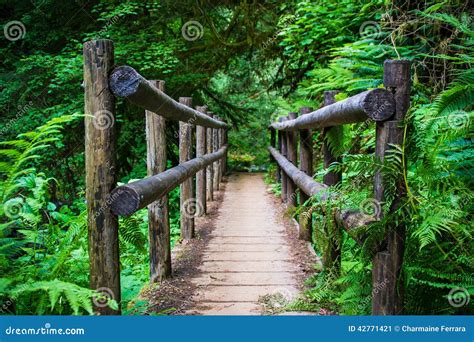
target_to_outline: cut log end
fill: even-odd
[[[363,107],[368,117],[375,121],[384,121],[390,118],[395,112],[395,102],[393,96],[390,92],[382,88],[378,88],[368,92],[363,101]]]
[[[126,186],[120,186],[112,191],[111,196],[111,209],[112,213],[118,216],[129,216],[135,212],[139,209],[140,201],[140,195],[133,189]]]
[[[111,92],[116,96],[121,97],[126,97],[136,92],[139,85],[142,80],[144,80],[138,73],[136,70],[129,66],[120,66],[113,69],[109,77],[109,84]]]

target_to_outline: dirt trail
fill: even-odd
[[[261,306],[259,302],[263,296],[269,297],[276,296],[291,299],[298,295],[303,265],[295,258],[294,244],[288,239],[285,225],[282,222],[280,209],[276,207],[273,195],[267,193],[262,174],[233,174],[229,178],[219,209],[214,228],[207,244],[204,249],[201,263],[196,274],[190,281],[198,288],[193,299],[195,305],[193,310],[189,310],[186,314],[221,315],[251,315],[261,314]],[[303,257],[304,252],[299,251],[295,253]]]

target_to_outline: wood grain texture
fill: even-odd
[[[196,216],[203,216],[207,211],[206,183],[206,168],[205,168],[197,172],[196,177],[196,199],[198,203],[197,208]],[[207,137],[206,132],[206,128],[202,126],[196,126],[196,156],[200,157],[205,155],[207,146],[206,145]],[[207,106],[202,106],[200,107],[196,107],[196,111],[197,110],[203,113],[207,112]]]
[[[281,169],[281,198],[284,203],[287,201],[287,191],[288,175],[286,174],[284,169]],[[281,142],[280,149],[281,157],[282,155],[286,161],[287,155],[287,132],[280,131],[278,136],[281,136]],[[281,118],[279,118],[279,122],[283,122],[287,120],[286,116]],[[280,165],[280,164],[277,159],[277,164]]]
[[[191,240],[194,236],[194,217],[196,208],[196,204],[194,196],[193,179],[193,175],[187,178],[180,184],[180,219],[181,239]],[[193,125],[191,122],[184,122],[180,121],[179,126],[179,163],[182,164],[192,159],[193,145],[192,135]],[[188,97],[180,97],[179,100],[180,104],[191,107],[192,103],[192,98]]]
[[[340,273],[341,259],[341,250],[342,238],[340,229],[335,221],[333,224],[326,224],[324,228],[326,236],[329,237],[327,247],[324,252],[323,263],[326,268],[332,268],[333,272]],[[340,157],[336,156],[329,146],[327,138],[329,134],[342,134],[342,126],[336,126],[334,127],[324,127],[322,131],[323,145],[322,144],[323,160],[323,166],[325,170],[333,163],[342,161]],[[342,172],[330,172],[324,175],[323,180],[324,184],[330,186],[334,186],[340,183],[342,178]],[[324,91],[324,106],[329,106],[336,103],[335,95],[339,92],[336,90]]]
[[[211,165],[207,166],[206,176],[207,178],[206,187],[207,185],[207,200],[210,201],[214,201],[214,187],[213,183],[214,179],[214,167],[212,163]],[[209,154],[214,152],[213,134],[213,130],[212,128],[208,128],[206,129],[207,139],[207,153]],[[215,115],[211,112],[207,112],[210,117],[212,117]]]
[[[320,128],[335,126],[352,123],[362,122],[368,119],[376,121],[384,121],[391,117],[395,111],[395,102],[392,93],[384,89],[378,88],[377,89],[369,90],[349,98],[321,108],[313,112],[294,120],[290,120],[285,122],[275,123],[271,125],[274,129],[289,131],[293,131],[301,129]]]
[[[116,185],[116,139],[114,121],[115,123],[115,103],[113,94],[109,91],[108,80],[108,75],[114,63],[114,54],[113,41],[103,39],[85,42],[83,49],[84,64],[85,114],[85,151],[86,195],[88,222],[89,256],[90,264],[90,288],[105,293],[109,293],[119,304],[121,299],[120,284],[120,273],[118,227],[117,217],[110,212],[111,192]],[[122,311],[95,304],[94,310],[101,315],[117,315]]]
[[[170,235],[168,197],[166,193],[163,197],[156,200],[148,205],[149,254],[150,262],[150,283],[159,282],[171,276],[171,256]],[[167,157],[166,130],[166,121],[164,117],[150,111],[146,111],[146,130],[147,152],[147,172],[148,176],[153,176],[166,170]],[[149,81],[161,91],[165,92],[165,81]]]
[[[287,133],[287,159],[295,166],[297,166],[297,132],[292,131]],[[295,207],[297,206],[297,188],[294,182],[290,176],[287,180],[287,187],[286,191],[287,199],[286,201],[288,205]],[[288,116],[288,120],[293,120],[297,118],[297,113],[291,111]]]
[[[217,160],[213,165],[214,170],[213,175],[213,185],[214,191],[219,191],[219,185],[220,187],[219,180],[220,169],[219,160]],[[213,139],[213,152],[215,152],[219,150],[220,144],[219,133],[219,129],[215,128],[212,129]],[[220,120],[218,116],[215,116],[216,120]]]
[[[313,153],[312,130],[299,130],[300,152],[300,170],[312,178],[313,175]],[[301,208],[301,213],[298,217],[299,227],[299,239],[311,242],[312,240],[312,215],[310,207],[306,206]],[[310,198],[304,191],[299,191],[299,202],[301,206]],[[300,112],[301,116],[308,114],[313,110],[309,107],[301,107]]]
[[[398,315],[403,314],[404,298],[403,286],[404,282],[402,270],[406,234],[404,225],[393,222],[388,222],[386,240],[380,244],[378,253],[374,256],[372,274],[374,288],[383,282],[379,291],[373,291],[372,300],[372,315]],[[393,119],[377,127],[376,150],[378,159],[382,160],[386,157],[393,145],[403,146],[404,129],[403,121],[410,104],[410,91],[411,85],[410,62],[405,60],[387,60],[384,64],[384,86],[394,95],[395,107],[395,112]],[[393,213],[401,207],[406,196],[406,189],[402,173],[407,171],[402,169],[400,175],[395,181],[395,192],[394,197],[389,207],[389,213]],[[378,172],[374,181],[374,195],[378,201],[384,202],[383,169]]]

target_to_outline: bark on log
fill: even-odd
[[[152,203],[148,207],[149,247],[150,269],[150,283],[159,282],[171,276],[171,255],[168,196],[164,195],[163,197]],[[166,170],[167,157],[166,130],[166,120],[162,116],[146,110],[146,130],[147,152],[147,172],[148,176],[152,176]],[[164,92],[165,81],[149,81],[160,90]]]
[[[90,271],[90,287],[111,295],[120,305],[121,298],[118,226],[118,218],[110,212],[111,197],[110,193],[116,185],[116,163],[115,154],[116,150],[115,121],[115,99],[108,87],[108,75],[114,63],[114,49],[112,40],[101,39],[85,42],[83,49],[84,62],[85,118],[85,146],[86,200],[87,204]],[[95,305],[94,310],[101,315],[116,315],[121,313],[120,309],[114,310],[107,306]]]
[[[110,87],[113,94],[119,97],[124,97],[134,104],[140,107],[153,112],[158,113],[168,119],[186,122],[195,125],[200,125],[213,128],[222,128],[227,127],[225,123],[215,120],[200,112],[175,101],[152,85],[132,67],[126,66],[121,66],[113,69],[110,75],[109,80]]]
[[[111,206],[113,212],[118,215],[124,216],[128,216],[152,202],[170,191],[181,183],[186,179],[192,176],[198,171],[211,164],[223,156],[226,152],[228,146],[224,146],[217,152],[193,159],[163,172],[157,175],[118,187],[112,191],[112,198],[114,199]]]
[[[196,179],[196,191],[197,209],[196,216],[202,216],[207,213],[206,183],[206,168],[205,168],[197,172]],[[206,139],[206,128],[202,126],[196,126],[196,156],[200,157],[206,154]],[[202,113],[206,113],[207,107],[204,106],[195,108]]]
[[[227,173],[228,169],[228,161],[227,152],[223,158],[223,168],[222,172],[224,177]],[[222,144],[223,146],[228,145],[228,128],[224,128],[223,131],[223,142]]]
[[[302,129],[317,128],[321,128],[365,121],[369,118],[375,121],[383,121],[392,116],[395,110],[395,103],[392,93],[384,89],[379,88],[367,91],[325,107],[319,109],[297,119],[279,123],[273,123],[272,127],[278,130],[291,131]]]
[[[212,164],[207,167],[206,173],[207,179],[206,183],[207,187],[207,200],[210,201],[214,201],[214,188],[213,184],[214,174],[214,169],[213,164]],[[207,139],[207,153],[209,154],[214,152],[213,137],[213,130],[212,128],[208,128],[206,129]],[[211,112],[208,112],[208,116],[212,118],[215,115]]]
[[[283,146],[283,138],[284,132],[275,130],[275,131],[277,135],[277,145],[275,148],[282,154],[284,153],[282,152]],[[278,164],[279,163],[276,163],[277,167],[277,183],[283,182],[282,173],[282,171]],[[281,188],[283,189],[283,184],[281,184]]]
[[[341,158],[332,153],[327,143],[327,134],[342,134],[342,126],[336,126],[334,127],[327,127],[323,128],[323,166],[326,170],[332,163],[341,162]],[[342,178],[342,172],[340,171],[338,172],[330,172],[323,176],[323,180],[325,185],[333,186],[341,182]],[[324,105],[328,106],[334,103],[336,103],[335,96],[339,91],[325,91],[324,94],[325,100]]]
[[[313,155],[312,130],[299,130],[300,146],[300,170],[312,178],[313,175]],[[299,201],[302,208],[298,218],[299,224],[299,239],[311,242],[312,240],[312,213],[310,207],[302,205],[310,198],[304,191],[299,191]],[[299,110],[302,116],[309,113],[313,110],[308,107],[303,107]],[[276,132],[273,128],[271,131]]]
[[[287,200],[287,192],[288,176],[282,168],[281,171],[281,199],[284,204]],[[278,136],[281,136],[281,147],[280,151],[281,155],[285,158],[286,161],[287,155],[287,132],[280,131]],[[283,122],[288,119],[284,117],[280,117],[282,118],[279,118],[279,122]]]
[[[196,207],[195,199],[193,196],[193,175],[183,181],[180,185],[180,217],[181,239],[189,240],[194,237],[194,218]],[[179,162],[182,164],[192,159],[193,146],[192,139],[192,134],[193,124],[179,121],[179,128],[180,132],[179,137]],[[180,97],[178,102],[190,108],[192,104],[192,98],[188,97]]]
[[[293,131],[287,133],[287,158],[296,168],[297,164],[297,132]],[[291,177],[287,179],[287,204],[296,208],[297,204],[297,188]],[[291,111],[288,116],[288,120],[293,120],[297,118],[297,113]]]
[[[323,257],[323,264],[326,269],[332,268],[335,274],[340,274],[341,258],[341,248],[342,240],[341,231],[336,222],[332,221],[331,224],[326,223],[324,227],[325,233],[328,238],[328,244]],[[322,148],[323,152],[323,166],[326,170],[332,163],[341,161],[341,158],[336,156],[331,150],[327,140],[329,134],[333,134],[342,133],[342,126],[337,126],[333,127],[324,127],[322,132],[323,142]],[[342,176],[342,172],[330,172],[323,176],[323,183],[329,186],[334,186],[341,182]],[[335,95],[339,92],[337,91],[324,91],[324,106],[329,106],[336,103]]]
[[[214,191],[219,191],[219,176],[220,172],[219,161],[218,159],[217,161],[213,163],[214,172],[213,174],[214,178],[213,179],[213,183]],[[213,134],[213,152],[219,150],[219,142],[220,144],[219,135],[219,129],[214,128],[213,130],[212,128]],[[219,120],[219,116],[214,117],[218,120]]]
[[[224,175],[224,168],[225,170],[224,162],[224,158],[226,157],[223,157],[223,158],[219,160],[219,167],[220,165],[219,172],[220,170],[219,177],[219,183],[221,183]],[[225,142],[224,143],[225,137],[225,129],[221,129],[223,128],[219,129],[219,148],[223,146],[224,146]]]

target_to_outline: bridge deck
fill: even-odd
[[[290,300],[297,296],[300,286],[297,275],[302,273],[302,268],[294,254],[279,210],[275,207],[272,195],[267,193],[262,174],[233,174],[229,178],[219,210],[214,229],[204,250],[199,272],[191,280],[197,288],[194,300],[197,306],[186,314],[223,315],[248,315],[261,313],[262,296],[268,295]]]

